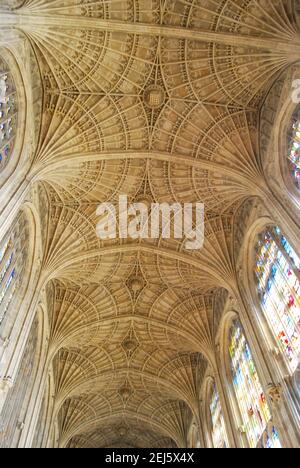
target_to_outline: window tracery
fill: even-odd
[[[212,391],[210,402],[210,411],[212,423],[212,434],[213,444],[214,448],[218,448],[219,449],[224,448],[228,448],[228,442],[225,425],[225,422],[221,405],[219,394],[216,385],[214,385]]]
[[[0,327],[15,297],[19,286],[21,285],[23,277],[27,255],[28,228],[26,220],[23,214],[20,215],[11,232],[4,241],[0,245]]]
[[[261,235],[256,246],[256,264],[255,271],[259,296],[262,308],[270,328],[277,342],[277,346],[285,358],[291,373],[294,373],[299,363],[300,351],[300,258],[290,244],[279,228],[270,228]]]
[[[292,117],[292,122],[290,131],[288,137],[288,151],[289,169],[295,184],[298,190],[300,190],[300,106]]]
[[[241,325],[239,321],[235,320],[230,330],[229,350],[230,356],[233,384],[238,404],[243,422],[243,426],[240,432],[245,433],[251,448],[263,447],[264,448],[281,448],[278,432],[274,426],[270,432],[270,423],[272,419],[271,412],[257,372],[250,348],[246,339]]]
[[[17,116],[17,99],[15,86],[12,75],[4,61],[0,58],[0,171],[4,168],[9,161],[13,151],[16,136]]]

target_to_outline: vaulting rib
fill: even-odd
[[[17,13],[1,13],[0,22],[1,27],[19,27],[23,29],[29,28],[31,31],[35,28],[48,27],[56,27],[70,29],[90,29],[142,35],[158,36],[178,39],[197,40],[204,42],[214,42],[230,46],[251,47],[262,49],[269,49],[275,52],[281,53],[285,53],[291,62],[300,59],[300,36],[295,36],[293,40],[289,41],[283,41],[276,39],[265,38],[243,35],[192,29],[172,26],[135,23],[78,16],[44,15]]]

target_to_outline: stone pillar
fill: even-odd
[[[0,415],[2,410],[8,394],[10,389],[13,387],[13,381],[11,377],[1,377],[0,375]],[[1,429],[1,422],[0,424],[0,431]]]
[[[224,418],[225,421],[226,431],[230,448],[240,448],[244,446],[241,442],[241,440],[236,421],[232,411],[232,405],[230,400],[228,382],[225,376],[227,370],[222,368],[224,365],[221,359],[220,348],[218,344],[217,349],[217,369],[215,372],[214,377],[219,395]],[[221,369],[223,369],[222,373]]]
[[[300,250],[300,217],[294,216],[287,208],[282,202],[279,197],[275,196],[270,190],[265,196],[262,200],[266,208],[274,220],[283,231],[290,241],[299,252]]]

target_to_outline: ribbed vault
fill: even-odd
[[[150,2],[139,0],[84,1],[74,0],[25,0],[13,5],[17,9],[3,15],[5,24],[20,29],[29,41],[38,61],[44,86],[43,114],[40,138],[29,176],[38,187],[47,217],[44,242],[43,280],[47,288],[51,321],[50,353],[55,375],[55,410],[60,426],[60,445],[74,447],[138,447],[185,446],[190,422],[199,417],[199,391],[208,364],[215,366],[215,335],[220,317],[220,289],[235,294],[237,281],[234,252],[238,208],[247,199],[269,196],[259,155],[259,110],[271,85],[281,72],[300,58],[300,44],[295,1],[231,0],[157,0]],[[206,207],[206,227],[205,246],[201,251],[187,252],[184,241],[159,239],[134,241],[128,240],[100,241],[96,235],[96,207],[101,201],[117,202],[119,194],[127,194],[130,201],[165,202],[204,202]]]

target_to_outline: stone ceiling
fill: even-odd
[[[199,389],[208,364],[215,366],[214,338],[218,323],[221,288],[235,294],[237,284],[234,251],[234,226],[237,210],[248,197],[267,197],[268,193],[259,156],[259,109],[274,80],[299,57],[300,49],[296,21],[296,0],[109,0],[26,0],[15,2],[16,11],[5,13],[5,22],[21,30],[30,41],[40,68],[44,89],[43,113],[39,144],[32,164],[31,177],[43,193],[48,216],[45,237],[44,273],[50,280],[48,291],[52,325],[50,349],[54,358],[57,409],[61,431],[61,444],[82,447],[151,447],[185,445],[190,421],[199,414]],[[180,202],[204,202],[206,207],[206,236],[204,250],[188,252],[179,240],[122,240],[100,241],[96,235],[96,207],[100,202],[117,200],[125,192],[131,201]]]

